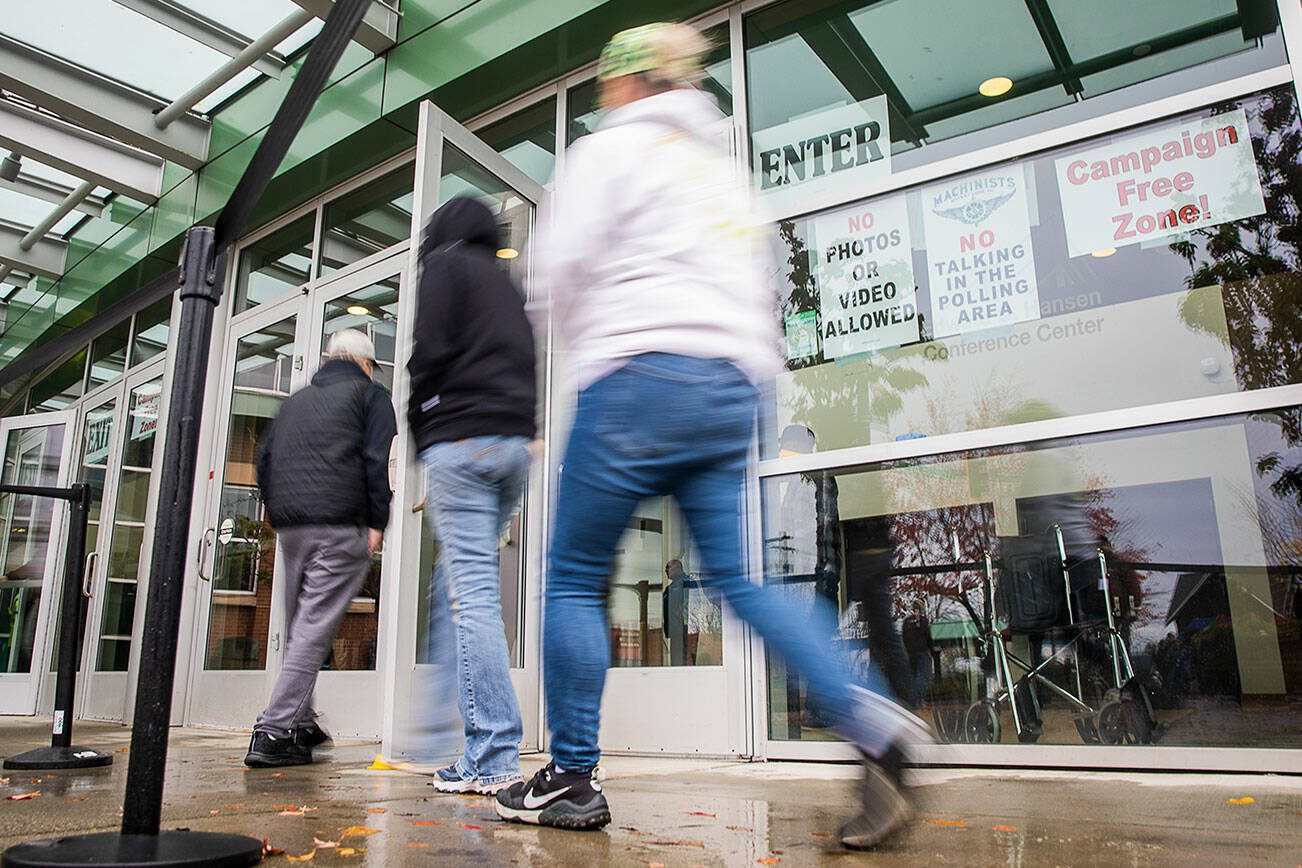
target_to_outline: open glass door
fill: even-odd
[[[116,389],[115,402],[122,404],[104,448],[107,465],[101,509],[93,515],[95,530],[88,538],[88,549],[96,552],[89,565],[90,598],[79,682],[84,691],[78,705],[81,716],[100,720],[127,721],[133,704],[139,633],[143,621],[144,595],[142,584],[147,578],[158,479],[154,462],[162,457],[159,439],[164,368],[161,360],[127,377]],[[84,450],[81,463],[85,473],[98,454]]]
[[[0,493],[0,714],[34,714],[50,646],[52,613],[57,610],[68,513],[66,503],[49,498]],[[3,458],[0,483],[16,485],[62,487],[68,484],[75,412],[67,411],[0,420],[0,454]]]
[[[393,629],[386,631],[394,665],[388,668],[388,708],[383,731],[385,755],[427,757],[429,745],[421,743],[421,731],[429,722],[425,715],[432,698],[425,695],[422,674],[431,661],[430,575],[438,547],[424,519],[424,473],[404,420],[407,400],[405,370],[400,366],[395,402],[400,421],[398,450],[402,466],[395,489],[395,505],[388,546],[400,542],[404,554],[401,580],[385,590],[385,605],[397,614]],[[418,275],[417,252],[422,229],[438,206],[457,195],[475,196],[488,204],[503,228],[505,245],[497,255],[523,286],[528,269],[527,244],[543,188],[429,101],[421,104],[409,274]],[[539,604],[542,512],[546,502],[541,471],[536,470],[526,490],[524,510],[510,528],[501,550],[503,615],[511,657],[512,675],[523,718],[525,751],[541,747]],[[416,304],[414,285],[400,300],[400,360],[409,357]]]
[[[280,303],[263,305],[231,328],[224,356],[223,396],[214,473],[205,534],[198,551],[200,586],[196,636],[196,661],[189,696],[189,723],[251,726],[265,702],[281,656],[283,633],[275,585],[278,578],[275,535],[266,519],[263,502],[257,486],[254,463],[263,434],[288,395],[302,384],[303,356],[299,337],[303,297],[294,295]]]

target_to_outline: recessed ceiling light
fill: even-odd
[[[368,315],[372,312],[367,307],[355,304],[347,307],[346,312],[351,315],[362,316]]]
[[[513,259],[519,256],[519,251],[508,247],[499,249],[496,254],[498,258],[505,259]]]
[[[1096,258],[1105,258],[1111,256],[1117,252],[1116,248],[1112,247],[1095,250],[1091,255]]]
[[[998,97],[1008,92],[1013,86],[1013,82],[1010,78],[1003,76],[996,76],[983,81],[978,88],[980,94],[987,97]]]
[[[1132,51],[1132,55],[1135,57],[1143,57],[1152,52],[1152,46],[1146,42],[1135,47]]]

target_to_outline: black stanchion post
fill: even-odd
[[[162,804],[186,555],[208,355],[215,307],[221,295],[221,275],[211,227],[195,227],[187,231],[180,275],[181,318],[173,344],[175,358],[169,402],[147,605],[143,627],[139,675],[121,832],[87,835],[21,844],[4,852],[4,866],[69,865],[120,865],[249,866],[261,861],[262,842],[250,837],[219,833],[160,830]]]
[[[78,648],[83,639],[84,623],[81,604],[90,495],[89,486],[79,482],[66,489],[49,489],[45,496],[66,499],[70,505],[61,602],[59,642],[51,747],[32,750],[4,760],[4,769],[21,770],[71,769],[107,766],[112,763],[112,755],[89,748],[72,746],[72,735],[76,686]]]

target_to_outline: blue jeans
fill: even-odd
[[[459,708],[467,744],[455,767],[464,779],[477,779],[486,785],[518,777],[522,720],[509,672],[510,663],[501,611],[498,551],[500,537],[515,514],[530,465],[526,437],[488,436],[435,444],[421,453],[427,476],[426,512],[439,546],[432,584],[431,619],[433,624],[436,671],[455,672]],[[446,683],[435,686],[433,702],[452,693]],[[452,642],[444,641],[449,617]]]
[[[609,577],[614,573],[614,551],[638,503],[651,496],[674,495],[704,564],[703,587],[717,591],[808,684],[811,695],[833,723],[876,756],[885,745],[870,744],[875,732],[863,733],[855,723],[853,678],[846,662],[828,652],[826,637],[836,623],[831,607],[822,601],[814,616],[824,623],[812,626],[809,613],[796,611],[779,591],[749,581],[744,568],[743,535],[745,515],[743,488],[758,401],[757,390],[733,364],[721,359],[701,359],[657,353],[639,356],[581,392],[561,472],[545,599],[544,680],[553,759],[565,770],[587,771],[598,763],[599,710],[610,653],[606,608]]]

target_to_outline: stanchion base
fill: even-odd
[[[73,769],[99,767],[111,765],[113,761],[113,755],[85,747],[71,746],[69,747],[48,747],[31,750],[5,759],[3,765],[4,769],[17,770]]]
[[[156,835],[128,835],[117,833],[102,833],[60,838],[15,845],[4,851],[0,864],[4,868],[49,868],[86,865],[138,868],[163,865],[182,866],[204,866],[208,868],[242,868],[260,863],[262,856],[262,842],[251,837],[222,833],[183,831],[163,831]]]

